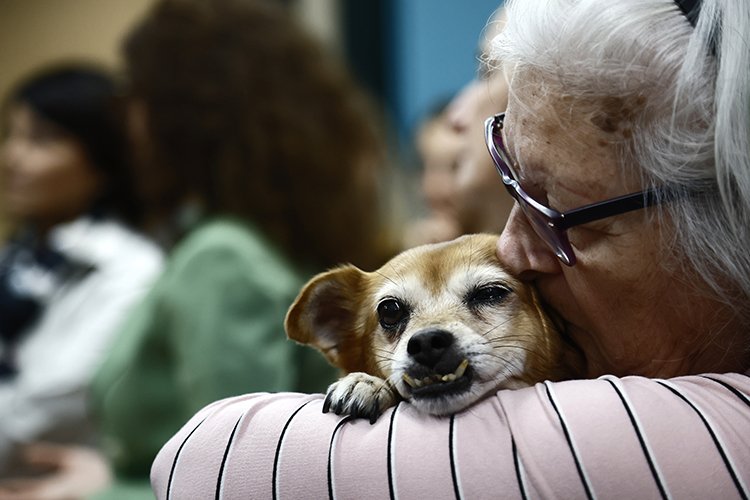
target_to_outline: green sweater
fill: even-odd
[[[153,498],[148,480],[150,466],[160,448],[196,412],[209,403],[222,398],[251,392],[270,391],[322,392],[337,376],[321,355],[312,349],[287,340],[283,327],[285,314],[306,279],[254,227],[229,219],[216,219],[197,227],[173,249],[164,273],[122,330],[93,384],[93,397],[104,436],[103,447],[114,463],[117,476],[116,485],[96,499],[125,499]]]

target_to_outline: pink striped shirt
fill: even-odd
[[[405,402],[384,414],[375,424],[322,413],[323,395],[254,394],[218,401],[200,411],[162,449],[152,467],[152,485],[158,500],[249,499],[503,499],[750,499],[750,376],[740,374],[713,374],[664,380],[629,377],[539,384],[532,388],[498,393],[458,415],[442,418],[421,415]]]

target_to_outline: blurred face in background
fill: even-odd
[[[422,193],[431,215],[431,225],[428,229],[433,236],[425,241],[432,242],[450,240],[460,235],[460,229],[456,223],[454,197],[458,155],[463,146],[463,138],[450,125],[443,112],[425,123],[418,136],[417,147],[422,163],[423,171],[421,185]]]
[[[450,125],[462,138],[462,146],[458,153],[454,181],[453,204],[456,208],[455,217],[463,233],[487,232],[501,234],[513,205],[513,199],[507,192],[487,150],[484,135],[484,123],[487,118],[506,109],[508,102],[508,83],[505,75],[501,70],[495,69],[484,74],[467,85],[457,96],[448,108],[448,120]],[[478,49],[483,58],[487,53],[490,41],[503,30],[505,19],[505,12],[498,9],[488,24]]]
[[[487,117],[506,110],[508,98],[508,86],[503,73],[496,72],[486,79],[477,80],[468,85],[455,100],[450,110],[449,119],[454,129],[460,132],[464,141],[458,155],[454,181],[453,203],[457,221],[464,233],[490,232],[499,234],[503,229],[513,204],[513,199],[507,193],[488,152],[484,137],[484,122]]]
[[[88,210],[102,188],[103,180],[102,175],[91,162],[81,142],[50,121],[38,115],[30,106],[20,103],[10,109],[8,133],[2,144],[2,202],[7,216],[13,220],[33,225],[43,232],[59,223],[76,218]]]
[[[472,81],[459,92],[441,115],[425,123],[418,138],[418,150],[424,167],[422,190],[430,212],[430,217],[417,223],[407,231],[406,246],[450,240],[463,234],[480,233],[501,234],[515,201],[507,192],[488,152],[484,137],[484,123],[487,117],[504,111],[508,102],[508,86],[505,74],[498,70],[493,70]],[[488,24],[478,51],[485,56],[490,40],[500,33],[505,23],[504,11],[498,10]]]

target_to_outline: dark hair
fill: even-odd
[[[145,103],[154,164],[149,166],[151,185],[160,184],[152,204],[172,211],[188,193],[199,193],[209,213],[235,214],[252,220],[291,256],[318,266],[329,266],[348,261],[369,269],[380,264],[389,251],[383,249],[384,231],[378,197],[378,176],[384,174],[385,155],[369,104],[343,67],[325,54],[319,43],[301,29],[279,3],[259,0],[168,0],[158,3],[142,24],[126,39],[125,50],[132,97]]]
[[[116,215],[130,223],[138,223],[140,212],[130,170],[123,127],[113,108],[113,98],[115,94],[115,83],[105,71],[85,64],[68,64],[44,69],[24,81],[10,95],[5,105],[4,113],[8,113],[8,107],[20,103],[28,105],[41,117],[52,122],[81,143],[94,167],[103,173],[108,180],[105,190],[90,209],[94,211],[102,211]]]

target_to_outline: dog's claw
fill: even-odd
[[[378,412],[371,412],[370,414],[369,423],[372,425],[376,422],[380,415],[380,413]]]
[[[394,405],[397,397],[394,388],[388,384],[385,380],[362,373],[353,373],[330,385],[323,406],[323,412],[333,411],[337,415],[349,415],[353,418],[367,418],[372,425],[384,410]]]
[[[367,406],[355,403],[351,407],[349,413],[352,418],[364,418],[368,419],[371,425],[375,423],[379,417],[381,413],[377,405],[373,406]]]

